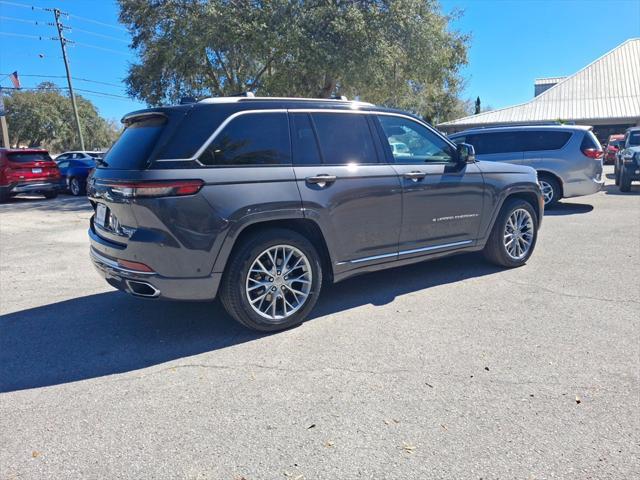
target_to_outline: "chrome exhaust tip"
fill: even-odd
[[[155,298],[160,295],[160,291],[152,285],[146,282],[143,282],[131,280],[126,280],[127,287],[132,295],[148,298]]]

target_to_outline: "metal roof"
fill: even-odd
[[[585,122],[612,119],[619,121],[629,120],[629,123],[640,121],[640,37],[628,40],[576,73],[564,79],[528,102],[510,107],[478,114],[439,124],[444,129],[456,129],[487,125],[502,124],[546,122],[560,120]]]
[[[561,76],[559,77],[551,77],[539,78],[534,80],[534,85],[541,85],[554,84],[558,83],[568,77],[564,76]]]

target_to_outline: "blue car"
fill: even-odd
[[[56,162],[60,171],[61,179],[60,181],[61,189],[69,191],[74,196],[84,195],[86,192],[86,181],[91,170],[95,168],[96,160],[102,158],[102,152],[91,152],[76,151],[72,152],[66,152],[60,155],[56,158]]]

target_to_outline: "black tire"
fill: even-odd
[[[524,265],[534,251],[537,239],[538,231],[538,218],[532,205],[525,200],[514,198],[505,201],[495,222],[488,240],[483,251],[485,258],[490,262],[503,267],[512,268],[518,267]],[[528,251],[523,258],[515,259],[510,256],[504,243],[504,234],[509,217],[518,209],[524,209],[530,214],[533,221],[533,237]]]
[[[69,181],[69,192],[74,196],[80,196],[85,194],[86,187],[86,183],[82,181],[76,177],[72,177]]]
[[[614,173],[615,185],[618,186],[620,185],[620,176],[617,161],[614,164]]]
[[[545,197],[545,208],[553,207],[562,197],[562,191],[561,186],[557,179],[550,175],[545,174],[541,174],[539,177],[539,181],[542,189],[542,182],[544,182],[550,187],[552,191],[552,195],[549,201]]]
[[[3,203],[8,201],[11,197],[10,193],[8,191],[2,190],[0,188],[0,203]]]
[[[227,312],[240,323],[250,329],[266,332],[271,332],[287,329],[300,324],[314,307],[320,293],[322,282],[322,269],[319,255],[312,243],[302,235],[290,230],[275,228],[259,232],[244,240],[241,244],[236,246],[227,264],[220,288],[220,298]],[[277,245],[285,245],[294,247],[305,255],[309,263],[312,275],[310,291],[308,297],[299,309],[291,315],[277,321],[269,321],[256,312],[250,304],[245,287],[251,266],[256,259],[267,249]]]
[[[627,173],[627,169],[623,167],[620,172],[619,179],[619,187],[621,192],[629,192],[631,188],[631,179],[629,173]]]
[[[43,192],[44,197],[47,199],[53,199],[57,197],[58,196],[58,192],[56,191],[50,191],[48,192]]]

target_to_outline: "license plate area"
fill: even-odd
[[[109,217],[109,209],[103,204],[98,203],[96,208],[95,223],[103,228],[107,228]]]
[[[33,174],[38,174],[42,173],[42,168],[32,168],[32,170],[31,170]]]

